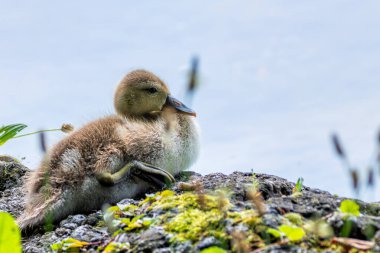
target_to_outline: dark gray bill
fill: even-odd
[[[189,108],[181,102],[173,97],[169,96],[168,96],[166,101],[166,105],[174,108],[178,111],[185,114],[191,115],[195,117],[196,117],[196,113],[191,109]]]

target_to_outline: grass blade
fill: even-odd
[[[346,157],[341,144],[337,135],[338,134],[334,134],[333,133],[332,138],[333,145],[338,156],[344,159],[346,158],[344,157]]]

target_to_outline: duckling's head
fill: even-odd
[[[179,112],[195,116],[195,112],[185,106],[184,104],[170,96],[170,93],[168,88],[162,80],[152,73],[144,70],[135,70],[126,75],[121,81],[116,90],[114,101],[115,110],[120,115],[128,117],[129,116],[137,116],[152,115],[161,112],[166,107],[173,107]]]

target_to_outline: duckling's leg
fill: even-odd
[[[112,174],[108,172],[101,172],[96,174],[96,177],[99,183],[106,186],[112,186],[126,179],[124,178],[135,176],[152,183],[158,186],[162,186],[168,183],[173,183],[175,180],[173,176],[168,172],[162,169],[149,164],[138,161],[132,161],[123,167],[118,171]]]

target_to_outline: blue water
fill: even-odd
[[[112,5],[103,1],[55,2],[45,1],[0,2],[0,125],[21,122],[28,124],[28,131],[59,127],[63,123],[71,123],[77,127],[89,121],[113,112],[112,99],[115,86],[125,73],[136,68],[144,68],[155,72],[169,84],[173,94],[182,100],[184,96],[191,56],[200,56],[200,87],[193,102],[202,130],[202,154],[192,169],[201,173],[219,172],[230,173],[236,170],[261,172],[278,175],[294,181],[302,175],[306,185],[321,188],[343,196],[356,196],[351,192],[346,170],[335,156],[328,137],[334,131],[340,133],[353,165],[366,169],[375,147],[375,136],[380,126],[380,32],[379,1],[346,1],[340,0],[300,1],[149,1],[139,2],[113,1]],[[32,168],[36,167],[41,157],[36,136],[12,140],[0,148],[0,152],[24,159],[24,163]],[[371,200],[379,199],[380,193],[378,188],[361,194],[360,198]],[[63,132],[47,135],[50,146],[63,137]]]

